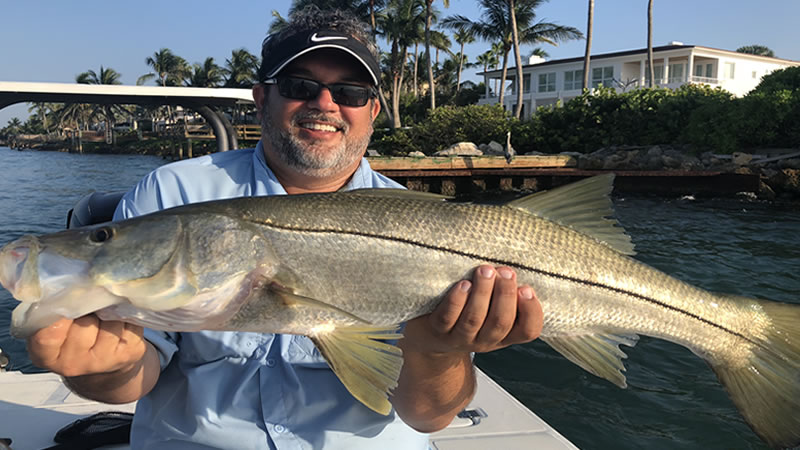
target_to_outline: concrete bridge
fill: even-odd
[[[17,103],[28,102],[78,103],[99,104],[130,104],[159,106],[164,105],[178,105],[195,111],[203,117],[213,129],[216,139],[218,152],[239,148],[236,132],[225,116],[215,109],[216,107],[233,106],[237,104],[254,104],[250,89],[144,86],[108,85],[95,85],[71,83],[8,82],[0,81],[0,109]]]

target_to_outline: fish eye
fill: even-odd
[[[91,232],[89,236],[91,241],[101,243],[109,240],[113,237],[114,233],[112,227],[105,226],[96,229]]]

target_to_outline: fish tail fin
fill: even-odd
[[[747,299],[751,304],[755,304],[764,312],[770,323],[767,331],[758,336],[748,336],[755,344],[746,364],[729,364],[710,362],[712,368],[726,389],[742,415],[753,430],[766,442],[774,448],[790,448],[800,445],[800,305],[774,302],[752,299]]]

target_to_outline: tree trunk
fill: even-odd
[[[648,60],[647,60],[649,75],[649,81],[648,85],[651,89],[655,85],[654,74],[654,65],[653,48],[652,39],[653,17],[653,0],[648,0],[647,23],[647,34]]]
[[[463,68],[464,52],[464,43],[461,43],[461,45],[459,55],[459,63],[457,77],[457,81],[456,92],[457,94],[460,90],[461,78]]]
[[[417,98],[418,96],[418,55],[419,57],[418,50],[418,43],[415,43],[414,57],[413,76],[413,87],[414,97]]]
[[[392,128],[396,129],[400,127],[399,102],[401,82],[402,66],[402,60],[399,59],[399,46],[398,39],[396,38],[392,41],[390,57],[390,69],[392,76],[392,90],[391,94],[392,106]]]
[[[586,44],[583,71],[582,90],[588,89],[589,85],[589,73],[590,67],[591,49],[593,29],[594,0],[589,0],[588,11]]]
[[[518,31],[516,22],[515,7],[515,0],[509,0],[510,14],[512,30],[512,43],[515,57],[516,69],[516,77],[517,93],[516,98],[517,104],[514,113],[515,118],[520,119],[523,105],[523,74],[519,43]]]
[[[430,99],[430,108],[432,112],[436,106],[435,97],[435,83],[433,69],[433,65],[430,50],[430,36],[432,16],[432,4],[433,0],[426,0],[426,17],[425,40],[425,46],[427,63],[429,87]]]
[[[505,50],[503,55],[502,72],[500,83],[498,90],[499,94],[499,104],[503,107],[504,96],[505,90],[505,84],[507,76],[507,70],[508,50]]]

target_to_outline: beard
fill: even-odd
[[[350,129],[347,123],[321,113],[307,112],[301,112],[292,117],[289,129],[284,129],[273,121],[266,103],[263,109],[261,122],[262,138],[266,140],[284,164],[306,176],[320,178],[332,176],[337,174],[351,166],[364,155],[370,140],[373,130],[371,122],[367,131],[363,136],[355,136],[349,133]],[[343,139],[335,146],[331,147],[329,143],[308,141],[303,140],[294,132],[299,128],[298,122],[305,119],[324,121],[335,125],[343,135]]]

